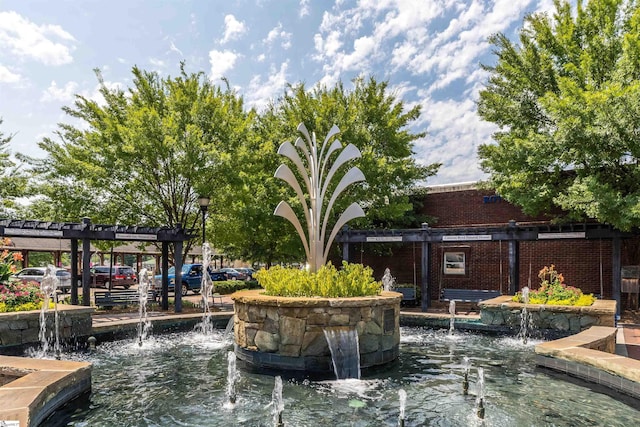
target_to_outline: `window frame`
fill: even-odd
[[[449,276],[454,276],[458,277],[462,276],[466,276],[467,272],[467,255],[465,251],[460,249],[456,250],[449,250],[443,252],[443,263],[442,267],[444,275]],[[447,255],[451,255],[461,256],[463,260],[459,260],[447,261]],[[448,267],[448,264],[461,264],[461,266],[455,267]]]

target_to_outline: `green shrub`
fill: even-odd
[[[214,282],[215,292],[224,295],[230,294],[235,292],[239,290],[260,288],[260,286],[256,280],[244,281],[237,280],[233,281],[226,281]]]
[[[268,270],[262,269],[254,275],[257,281],[266,291],[266,295],[296,297],[347,297],[370,296],[379,294],[381,289],[381,283],[374,280],[372,269],[359,264],[350,264],[343,260],[342,270],[337,270],[331,263],[322,267],[315,273],[311,273],[305,270],[287,268],[275,266]]]
[[[561,305],[578,306],[588,306],[592,305],[596,298],[591,294],[585,294],[578,288],[571,286],[567,286],[564,282],[563,276],[555,270],[554,265],[550,267],[545,266],[539,273],[539,277],[541,281],[540,287],[536,290],[530,290],[528,301],[531,304]],[[513,301],[523,303],[524,301],[521,291],[513,297]]]

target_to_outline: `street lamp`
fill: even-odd
[[[202,195],[198,197],[198,201],[202,214],[202,242],[204,245],[205,241],[205,219],[207,210],[210,203],[210,198],[207,196],[202,196]]]

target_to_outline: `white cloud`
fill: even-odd
[[[310,0],[300,0],[299,18],[300,17],[301,18],[305,16],[310,15]]]
[[[214,50],[209,51],[209,59],[211,67],[211,70],[209,78],[213,81],[225,76],[225,72],[226,73],[234,67],[236,61],[239,57],[239,55],[233,52],[228,50],[222,51]]]
[[[174,52],[181,56],[184,56],[182,51],[176,47],[176,46],[173,41],[170,41],[170,45],[169,50],[170,52]]]
[[[78,85],[76,82],[67,82],[63,87],[59,87],[55,81],[52,81],[50,85],[43,93],[41,97],[41,102],[51,102],[58,101],[62,103],[65,103],[73,100],[75,94],[77,93]]]
[[[157,68],[164,68],[167,66],[166,65],[165,61],[157,58],[150,57],[148,60],[151,65]]]
[[[13,72],[9,69],[6,67],[0,64],[0,83],[15,83],[19,82],[22,78],[19,74]]]
[[[223,39],[221,41],[222,45],[232,40],[237,39],[244,33],[246,32],[246,27],[244,22],[239,21],[232,15],[230,14],[225,16],[224,20],[225,22],[225,27]]]
[[[17,58],[26,58],[38,61],[46,65],[61,65],[73,62],[71,53],[76,47],[71,43],[76,41],[74,37],[57,25],[38,25],[29,21],[13,11],[0,12],[0,46],[7,50]]]
[[[261,108],[265,106],[273,99],[282,94],[286,84],[287,84],[287,70],[289,65],[288,62],[283,62],[278,70],[273,67],[272,66],[270,75],[267,77],[267,81],[263,82],[261,76],[257,75],[253,77],[246,91],[247,103],[249,107],[254,107],[259,110]]]
[[[292,33],[284,31],[281,23],[277,23],[279,24],[271,30],[262,42],[268,46],[272,46],[278,39],[282,39],[281,47],[286,50],[291,47],[291,39]]]
[[[468,181],[474,181],[482,179],[484,175],[480,169],[477,154],[478,145],[492,142],[491,134],[496,130],[495,125],[482,121],[476,113],[476,105],[474,99],[435,101],[427,96],[421,100],[422,107],[421,124],[426,127],[427,136],[417,141],[415,146],[416,158],[422,165],[437,162],[444,164],[436,178],[429,179],[429,183],[444,183]],[[425,96],[423,92],[419,95]]]

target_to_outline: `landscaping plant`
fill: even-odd
[[[541,280],[540,287],[536,290],[530,290],[528,302],[532,304],[562,305],[579,306],[588,306],[592,305],[596,298],[591,294],[585,294],[578,288],[565,284],[563,275],[555,270],[553,263],[550,267],[546,266],[540,270],[538,276]],[[514,301],[524,303],[522,293],[518,292],[513,298]]]
[[[315,273],[300,269],[295,269],[276,266],[258,271],[255,275],[257,281],[265,290],[266,295],[294,297],[357,297],[379,295],[381,288],[381,283],[374,280],[372,268],[357,264],[352,264],[342,261],[342,267],[339,271],[330,263],[323,266]]]
[[[14,262],[22,261],[22,255],[17,252],[10,252],[6,249],[0,253],[0,312],[6,312],[36,310],[42,307],[43,296],[37,283],[23,283],[12,278],[12,275],[18,270]],[[7,238],[2,238],[1,242],[3,246],[8,246],[12,242]]]

